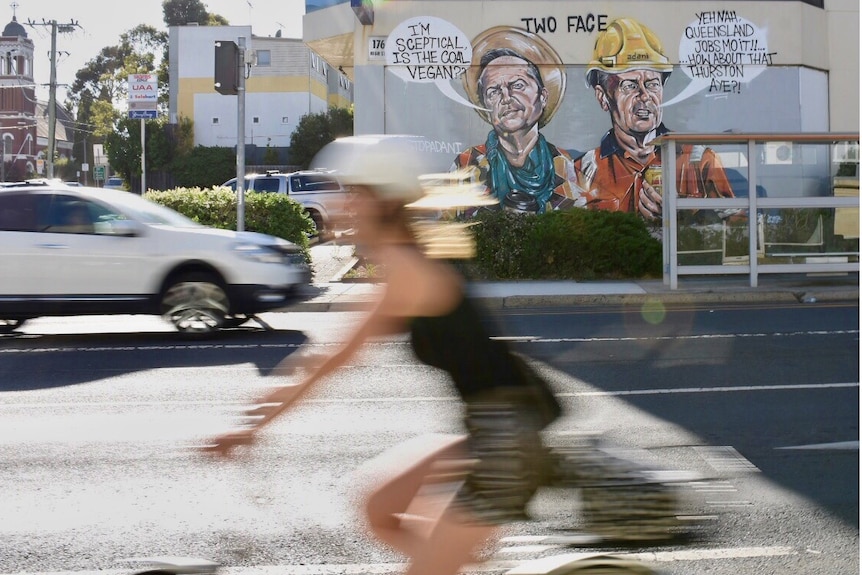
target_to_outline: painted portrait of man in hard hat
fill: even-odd
[[[549,210],[572,206],[579,193],[573,187],[575,176],[573,160],[567,151],[548,142],[540,132],[559,108],[565,89],[565,69],[557,53],[539,36],[517,28],[503,26],[488,29],[473,40],[473,61],[463,78],[466,94],[481,116],[492,128],[484,143],[469,148],[456,157],[452,169],[469,171],[471,180],[484,184],[488,193],[498,199],[501,206],[518,211],[541,213]]]
[[[648,220],[660,220],[662,213],[662,187],[652,174],[661,174],[661,149],[652,143],[655,138],[670,131],[662,122],[664,86],[673,69],[656,35],[647,27],[632,19],[622,18],[612,22],[597,38],[592,59],[586,70],[586,80],[602,110],[609,113],[612,127],[602,138],[600,145],[577,159],[575,165],[580,174],[580,185],[585,190],[576,204],[586,208],[639,213]],[[719,158],[711,149],[687,145],[677,148],[677,188],[679,196],[696,197],[733,197],[733,193]]]

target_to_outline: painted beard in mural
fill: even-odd
[[[590,209],[637,212],[647,220],[660,220],[662,216],[662,191],[660,182],[661,150],[650,142],[669,131],[662,122],[663,86],[673,68],[664,54],[658,38],[646,27],[631,19],[620,19],[611,23],[597,39],[593,59],[586,73],[588,85],[592,87],[600,107],[610,115],[612,127],[603,137],[599,146],[576,160],[575,165],[580,177],[579,184],[585,191],[576,205]],[[685,145],[677,148],[677,189],[679,197],[733,197],[733,192],[720,160],[712,149]]]
[[[465,87],[472,102],[483,109],[479,113],[493,127],[484,144],[471,147],[456,157],[453,168],[471,171],[471,180],[483,183],[488,193],[494,196],[502,207],[515,211],[539,213],[563,207],[572,207],[578,194],[574,192],[574,164],[568,152],[548,142],[539,131],[556,111],[564,92],[565,76],[559,56],[539,37],[514,28],[498,27],[486,31],[474,41],[473,65],[465,77]]]

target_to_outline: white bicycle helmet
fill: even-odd
[[[380,199],[398,201],[408,204],[417,200],[423,196],[423,191],[418,177],[427,171],[422,155],[417,149],[423,138],[418,136],[392,135],[363,135],[339,138],[323,147],[311,163],[311,168],[331,172],[346,185],[364,185],[373,189]]]

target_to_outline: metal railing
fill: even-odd
[[[664,283],[677,290],[680,276],[748,274],[751,287],[757,287],[759,273],[843,273],[859,271],[859,133],[670,133],[656,139],[662,150]],[[678,193],[678,151],[685,147],[712,148],[723,164],[719,169],[736,174],[733,197],[712,197],[704,190],[696,197],[681,197]],[[698,241],[685,244],[692,237]]]

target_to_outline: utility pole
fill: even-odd
[[[237,180],[238,202],[237,231],[244,231],[245,209],[245,192],[244,187],[245,165],[245,104],[246,90],[245,73],[246,37],[239,37],[237,42],[239,50],[238,63],[240,67],[238,77],[237,134]]]
[[[47,175],[49,179],[54,178],[54,169],[56,129],[56,91],[57,87],[56,76],[57,42],[57,34],[71,32],[80,26],[77,21],[72,20],[67,24],[60,24],[55,20],[45,21],[44,18],[40,24],[29,20],[27,24],[31,27],[41,26],[45,28],[50,28],[51,38],[48,118],[48,144],[46,157]]]

